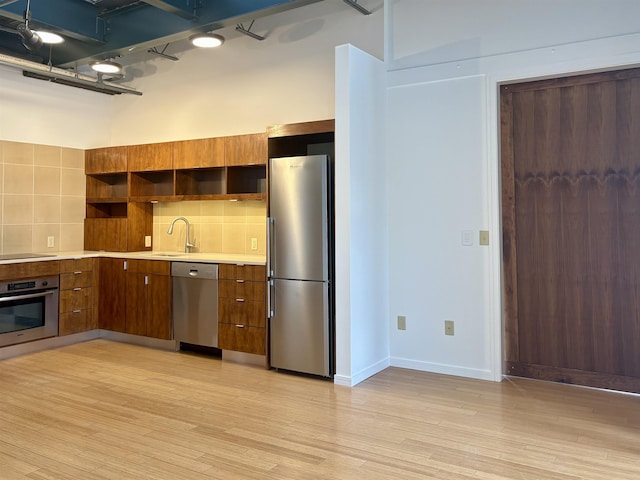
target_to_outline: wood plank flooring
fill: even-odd
[[[500,384],[390,368],[354,388],[335,386],[331,382],[275,372],[192,354],[170,352],[96,339],[89,342],[0,361],[0,480],[208,479],[426,479],[637,480],[640,476],[640,397],[522,379],[510,379]]]

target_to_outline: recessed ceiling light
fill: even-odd
[[[45,31],[38,30],[34,31],[42,40],[43,44],[58,44],[64,42],[64,38],[58,34]]]
[[[197,47],[204,48],[212,48],[221,46],[224,43],[225,39],[220,35],[209,33],[200,33],[192,35],[189,39],[192,44]]]
[[[93,62],[89,66],[95,71],[101,73],[112,73],[110,74],[120,73],[122,70],[122,65],[116,62],[108,60],[103,61],[99,61]]]

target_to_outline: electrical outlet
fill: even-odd
[[[152,237],[150,235],[146,235],[144,240],[145,246],[146,247],[151,247],[152,245]]]
[[[444,321],[445,331],[445,335],[452,336],[454,335],[454,321],[452,320],[446,320]]]
[[[252,238],[251,239],[251,250],[257,250],[258,248],[258,239],[254,237]]]
[[[398,316],[397,319],[397,329],[400,330],[406,330],[406,317],[404,316]]]
[[[55,240],[54,236],[48,236],[47,239],[47,247],[50,248],[54,247],[55,245]]]

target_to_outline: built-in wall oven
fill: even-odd
[[[59,276],[53,276],[31,279],[23,279],[16,281],[0,283],[0,347],[59,335],[58,333]]]

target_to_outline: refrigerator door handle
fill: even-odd
[[[271,318],[275,316],[275,296],[273,290],[275,286],[275,282],[272,278],[268,283],[267,299],[267,303],[268,317]]]
[[[275,259],[275,219],[272,217],[267,217],[267,257],[267,273],[270,278],[274,275],[273,266]]]

